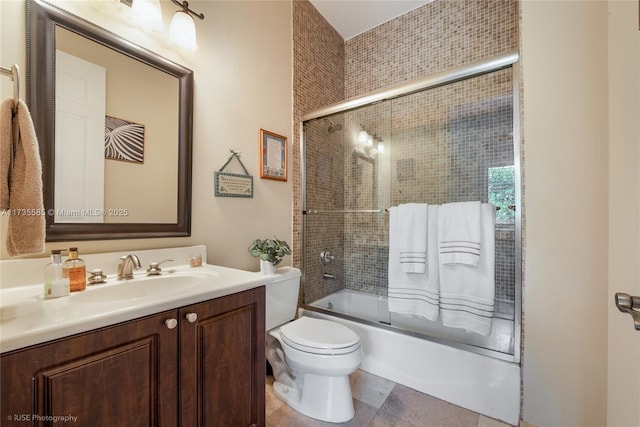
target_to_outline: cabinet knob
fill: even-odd
[[[197,319],[198,318],[197,314],[192,312],[193,313],[187,313],[185,317],[190,323],[194,323]]]
[[[173,318],[165,320],[165,324],[168,329],[173,329],[177,326],[178,322],[175,318]]]

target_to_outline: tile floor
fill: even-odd
[[[361,427],[507,427],[509,425],[476,413],[360,370],[357,370],[350,378],[356,414],[351,421],[340,424],[327,423],[306,417],[292,409],[277,398],[272,390],[273,376],[267,376],[266,395],[266,427],[325,427],[338,426]],[[521,423],[520,427],[534,427],[525,423]]]

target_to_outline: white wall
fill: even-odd
[[[637,1],[611,1],[609,9],[609,102],[610,192],[609,196],[610,214],[609,222],[610,234],[609,277],[609,322],[608,387],[607,426],[640,426],[640,333],[633,329],[631,317],[618,311],[611,299],[617,291],[640,296],[640,204],[640,36]]]
[[[189,6],[205,15],[205,20],[196,22],[199,50],[194,53],[185,53],[170,45],[161,35],[144,33],[127,21],[129,10],[115,1],[58,1],[54,2],[106,28],[193,70],[195,78],[193,170],[192,236],[188,238],[123,240],[78,242],[81,253],[85,253],[204,244],[208,247],[209,262],[239,268],[258,270],[258,261],[248,255],[246,249],[254,238],[275,236],[292,242],[292,179],[286,183],[259,179],[258,144],[259,129],[263,128],[288,137],[290,150],[292,138],[292,78],[291,3],[281,1],[192,1]],[[25,94],[25,4],[23,0],[0,1],[0,64],[6,67],[16,62],[20,67],[23,75],[21,93]],[[254,178],[254,197],[250,199],[214,198],[214,172],[225,162],[231,148],[241,152],[243,162]],[[6,238],[6,219],[2,218],[0,235],[1,258],[7,258],[4,242]],[[166,28],[176,7],[168,1],[162,0]],[[11,95],[10,80],[3,78],[0,95],[2,99]],[[73,246],[69,243],[47,244],[47,249]],[[239,166],[229,166],[228,171],[240,172]],[[289,157],[289,171],[293,163]]]
[[[526,227],[524,314],[524,420],[543,426],[602,426],[606,424],[607,344],[607,308],[611,302],[607,287],[608,237],[608,142],[607,35],[607,3],[584,1],[539,1],[525,0],[522,4],[522,45],[524,121],[523,125]]]

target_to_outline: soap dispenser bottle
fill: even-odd
[[[51,250],[51,262],[46,265],[44,272],[45,276],[44,287],[44,298],[48,299],[51,298],[55,298],[69,295],[70,289],[69,278],[63,277],[61,254],[61,250]]]
[[[78,250],[76,246],[69,249],[69,254],[68,259],[62,264],[63,272],[63,277],[68,277],[70,282],[70,292],[84,291],[86,288],[86,266],[85,261],[78,257]]]

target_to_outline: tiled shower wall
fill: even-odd
[[[294,1],[293,15],[294,29],[294,123],[298,123],[302,113],[348,98],[358,96],[501,54],[516,51],[518,46],[517,23],[517,1],[485,0],[436,0],[343,43],[309,2]],[[379,262],[386,258],[386,235],[379,230],[388,230],[386,214],[333,215],[328,222],[325,215],[307,216],[308,232],[314,233],[314,242],[307,234],[308,255],[305,261],[305,300],[311,301],[344,286],[381,294],[386,280],[385,263]],[[336,190],[333,201],[326,193],[327,200],[314,200],[314,209],[336,209],[342,202],[344,209],[367,209],[369,205],[383,208],[407,201],[417,201],[415,194],[392,191],[382,192],[377,183],[386,177],[407,177],[417,166],[415,156],[406,156],[387,162],[386,169],[352,153],[353,147],[345,144],[344,171],[328,179],[316,171],[316,179],[324,179],[324,185]],[[353,138],[361,126],[373,126],[373,118],[385,112],[371,110],[359,118],[355,112],[332,117],[345,126],[340,133],[322,136],[327,141],[307,164],[317,164],[318,170],[335,170],[340,164],[333,152],[337,138]],[[298,147],[299,137],[296,133],[294,140],[294,265],[302,264],[301,242],[302,233],[300,165]],[[321,266],[317,257],[323,249],[330,249],[336,254],[336,262],[327,267]],[[322,272],[336,273],[337,281],[322,279]],[[407,132],[419,132],[413,136],[406,135],[410,140],[425,131],[425,127]],[[379,124],[378,136],[384,137],[384,124]],[[313,132],[322,132],[322,127],[316,121]],[[373,175],[380,177],[376,182],[365,178]],[[429,174],[445,173],[441,169],[432,170]],[[448,199],[436,197],[430,203]],[[392,122],[387,122],[388,130],[390,136]],[[338,201],[340,194],[344,194],[344,201]],[[403,152],[398,146],[396,154]],[[342,83],[342,99],[339,94]],[[426,132],[438,132],[435,128]]]
[[[516,0],[436,0],[421,7],[385,23],[345,42],[345,97],[349,98],[363,95],[439,72],[448,70],[505,53],[517,51],[518,47],[518,4]]]
[[[298,126],[304,113],[334,103],[344,100],[344,41],[338,34],[307,0],[293,0],[293,8],[293,115],[294,131],[292,152],[293,158],[293,171],[292,175],[294,193],[293,212],[293,240],[292,245],[293,265],[299,267],[303,265],[302,242],[302,190],[300,152],[301,130]],[[339,280],[322,282],[322,267],[319,261],[319,252],[330,247],[334,252],[337,260],[343,258],[344,228],[340,222],[341,218],[337,218],[332,230],[325,230],[311,226],[312,233],[307,235],[307,251],[309,258],[305,263],[303,282],[309,282],[307,300],[312,300],[341,288],[344,283],[343,263],[336,262],[333,267],[338,269],[335,273]],[[341,173],[332,174],[329,182],[312,169],[316,166],[324,173],[327,168],[331,170],[342,170],[342,157],[334,155],[339,143],[336,139],[340,134],[328,134],[329,123],[324,122],[324,130],[319,126],[317,130],[327,136],[327,143],[320,146],[311,155],[318,161],[309,163],[311,177],[319,177],[320,181],[308,183],[319,188],[318,197],[310,202],[317,205],[341,206],[343,202],[341,197],[344,183]]]

